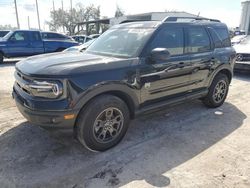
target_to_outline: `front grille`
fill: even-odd
[[[237,54],[236,61],[250,61],[250,54]]]
[[[18,71],[16,71],[15,74],[15,80],[16,86],[24,92],[30,95],[31,95],[31,91],[30,90],[29,85],[32,81],[33,80],[29,78],[20,72]]]

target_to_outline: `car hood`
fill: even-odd
[[[250,55],[250,44],[238,44],[233,46],[237,54],[242,53],[249,53]]]
[[[16,69],[29,76],[45,77],[49,77],[68,76],[68,75],[72,76],[76,74],[81,74],[87,72],[100,71],[102,70],[122,68],[128,66],[133,62],[138,61],[136,58],[126,59],[126,60],[118,58],[113,57],[109,57],[84,53],[74,52],[59,52],[61,53],[56,53],[34,56],[33,56],[23,60],[16,64]]]

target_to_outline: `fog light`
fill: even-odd
[[[75,116],[74,114],[67,114],[69,115],[64,115],[64,119],[67,120],[73,119]]]

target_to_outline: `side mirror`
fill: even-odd
[[[165,48],[156,48],[152,50],[151,53],[151,60],[154,62],[160,61],[164,61],[168,60],[171,55],[169,51]]]

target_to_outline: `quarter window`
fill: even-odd
[[[179,27],[165,27],[167,28],[162,28],[157,34],[150,45],[150,48],[149,48],[151,51],[156,48],[164,48],[168,49],[168,50],[172,56],[177,55],[182,55],[184,52],[184,41],[183,32],[183,28]]]
[[[212,28],[208,28],[214,43],[214,47],[217,48],[222,48],[223,46],[223,44],[220,38],[217,34],[215,30]]]
[[[225,28],[214,28],[216,32],[222,41],[224,47],[229,47],[231,46],[231,42],[229,34],[229,31]]]
[[[210,51],[211,47],[210,46],[210,42],[209,37],[205,29],[204,28],[194,27],[192,28],[188,28],[188,44],[187,49],[188,53],[200,53]]]

